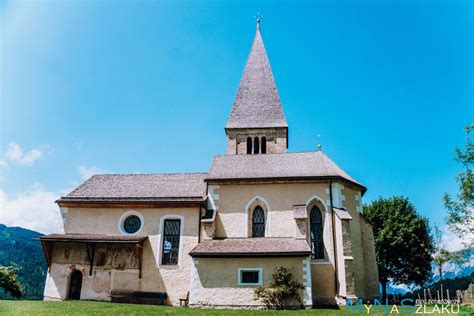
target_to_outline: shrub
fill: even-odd
[[[18,281],[17,282],[17,278],[16,274],[17,270],[15,267],[8,267],[0,266],[0,287],[4,289],[5,291],[9,293],[14,297],[19,298],[22,294],[21,287]]]
[[[282,309],[296,306],[302,307],[302,300],[299,292],[305,288],[303,284],[292,279],[293,268],[283,267],[278,267],[272,275],[272,280],[269,287],[263,286],[259,286],[254,290],[255,299],[263,302],[267,308],[274,309]],[[294,304],[296,300],[298,304]]]

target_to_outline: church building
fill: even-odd
[[[44,293],[44,300],[80,299],[125,302],[156,302],[177,306],[181,303],[194,307],[239,308],[262,308],[265,304],[254,299],[254,291],[257,285],[269,285],[272,273],[279,267],[292,267],[293,278],[304,285],[301,295],[304,306],[343,303],[346,298],[372,299],[378,295],[378,277],[372,228],[362,213],[362,198],[367,188],[345,172],[320,149],[306,152],[288,152],[288,126],[262,39],[258,20],[255,36],[225,129],[227,143],[226,154],[215,156],[208,172],[197,173],[141,174],[99,174],[93,176],[67,195],[57,200],[64,226],[64,234],[51,234],[40,238],[48,266],[48,271]]]

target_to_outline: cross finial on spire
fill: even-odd
[[[254,17],[256,20],[257,25],[257,29],[260,30],[260,24],[261,20],[263,17],[264,16],[259,13],[261,12],[258,12]]]

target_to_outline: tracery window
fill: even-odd
[[[162,265],[176,265],[178,264],[180,237],[180,231],[181,221],[178,219],[166,219],[164,222],[163,243],[162,248]]]
[[[141,225],[142,225],[141,220],[138,216],[134,215],[130,215],[125,218],[122,225],[123,225],[123,229],[126,233],[130,234],[134,234],[135,233],[140,229]]]
[[[259,206],[258,206],[254,209],[252,217],[252,237],[264,237],[265,235],[265,215],[263,209]]]
[[[313,206],[311,210],[310,215],[310,235],[311,243],[312,259],[324,259],[324,249],[323,234],[323,230],[322,215],[320,210],[317,206]]]

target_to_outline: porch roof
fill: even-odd
[[[231,238],[207,240],[201,241],[189,254],[193,257],[272,257],[295,256],[308,256],[311,254],[311,250],[306,240],[302,239],[268,237],[270,238]]]
[[[131,235],[117,235],[95,234],[50,234],[38,238],[42,241],[64,241],[88,242],[101,243],[140,243],[147,239],[147,236]]]

